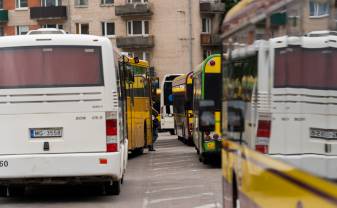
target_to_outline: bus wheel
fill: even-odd
[[[25,192],[25,186],[9,186],[8,191],[9,197],[20,197],[24,196]]]
[[[7,187],[5,186],[0,186],[0,197],[7,197]]]
[[[170,135],[175,135],[175,131],[176,130],[173,129],[169,130]]]
[[[113,181],[112,183],[110,182],[106,183],[104,189],[105,187],[105,194],[108,195],[119,195],[121,190],[121,180],[117,180],[119,181]]]

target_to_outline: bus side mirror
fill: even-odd
[[[215,102],[212,100],[200,100],[198,104],[199,108],[199,130],[202,132],[211,132],[215,130]]]

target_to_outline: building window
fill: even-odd
[[[133,57],[133,58],[137,57],[141,60],[145,60],[149,61],[150,57],[150,56],[149,52],[143,51],[131,51],[133,52],[128,52],[128,56]]]
[[[113,22],[103,22],[101,23],[102,29],[102,35],[105,36],[112,37],[110,36],[115,36],[115,23]]]
[[[109,5],[114,4],[114,0],[101,0],[101,5],[108,5],[111,4]]]
[[[146,3],[149,1],[147,0],[128,0],[128,3]]]
[[[3,0],[0,0],[0,9],[3,9]]]
[[[59,24],[46,24],[41,26],[43,27],[41,28],[50,28],[63,29],[63,25]]]
[[[127,31],[129,36],[140,35],[148,35],[149,33],[149,22],[145,20],[136,20],[132,21],[128,21],[127,24]]]
[[[27,8],[28,6],[28,2],[27,1],[29,0],[16,0],[16,8]]]
[[[16,34],[19,35],[26,35],[28,33],[29,29],[29,27],[27,26],[17,26],[16,29]]]
[[[47,7],[56,6],[60,6],[62,4],[61,1],[62,0],[42,0],[42,6]]]
[[[76,23],[76,34],[89,34],[89,24],[86,24]]]
[[[207,17],[208,18],[202,18],[202,33],[207,33],[207,34],[211,33],[211,19]]]
[[[88,0],[75,0],[75,6],[88,6]]]
[[[4,36],[5,35],[4,32],[4,27],[2,26],[0,26],[0,36]]]
[[[330,9],[329,3],[327,1],[325,2],[314,0],[310,0],[310,17],[320,17],[329,15]]]

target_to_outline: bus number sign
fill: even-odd
[[[0,164],[0,168],[7,167],[8,167],[9,164],[8,161],[4,160],[3,162],[1,159]]]

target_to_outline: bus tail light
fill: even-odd
[[[117,128],[117,114],[114,112],[107,112],[106,115],[106,144],[107,152],[116,152],[118,151],[118,147]]]
[[[269,150],[269,141],[271,133],[271,121],[269,120],[259,120],[258,125],[256,139],[256,143],[255,150],[264,154],[267,154]]]

